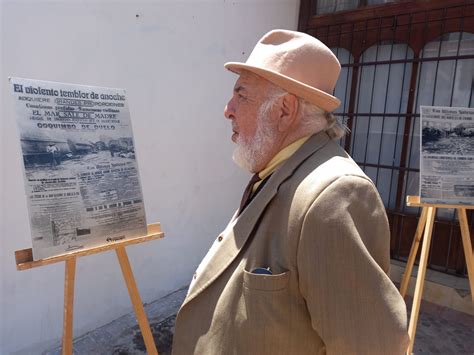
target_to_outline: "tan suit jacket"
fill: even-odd
[[[403,300],[387,275],[389,267],[389,228],[383,204],[372,182],[342,149],[323,132],[311,137],[299,150],[274,172],[265,185],[239,217],[233,219],[212,247],[218,248],[204,268],[199,268],[177,317],[172,354],[296,354],[403,354],[408,344],[406,309]],[[258,267],[270,267],[274,275],[260,275],[249,272]]]

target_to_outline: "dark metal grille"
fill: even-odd
[[[374,6],[347,12],[317,16],[311,16],[311,6],[315,5],[314,1],[302,0],[300,14],[300,29],[325,42],[334,52],[342,64],[341,76],[334,93],[342,101],[342,105],[335,113],[351,130],[340,142],[376,184],[387,209],[392,231],[391,250],[392,258],[405,260],[408,255],[418,219],[419,209],[405,207],[406,195],[419,195],[419,154],[420,136],[419,105],[440,106],[473,107],[474,57],[474,3],[463,1],[409,1],[381,6]],[[438,210],[429,262],[429,267],[452,273],[466,274],[459,229],[453,210]],[[471,217],[471,236],[474,228]]]

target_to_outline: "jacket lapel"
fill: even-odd
[[[220,236],[223,237],[219,248],[208,262],[207,267],[200,271],[188,294],[183,306],[189,302],[206,288],[223,273],[236,257],[247,241],[249,237],[265,208],[277,193],[280,185],[293,174],[297,167],[312,154],[327,144],[330,139],[325,132],[320,132],[306,141],[303,146],[275,171],[261,190],[237,218],[235,213],[232,220]]]

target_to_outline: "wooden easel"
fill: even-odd
[[[407,196],[407,206],[414,207],[422,207],[422,211],[416,231],[403,277],[401,281],[400,290],[402,297],[405,297],[420,242],[423,235],[423,241],[418,270],[408,332],[410,337],[410,342],[407,354],[412,354],[415,339],[416,329],[420,307],[431,239],[434,223],[437,208],[453,208],[457,210],[468,274],[472,301],[474,304],[474,261],[473,250],[471,244],[469,228],[466,212],[466,209],[474,209],[474,206],[421,203],[419,196]]]
[[[139,293],[126,251],[125,247],[129,245],[141,243],[152,240],[163,238],[164,234],[161,230],[160,223],[148,224],[147,235],[140,237],[114,242],[100,246],[34,261],[31,248],[15,251],[15,257],[17,266],[17,270],[24,270],[51,264],[65,260],[64,304],[63,334],[62,345],[62,355],[71,355],[73,352],[73,308],[76,261],[78,257],[104,252],[110,250],[115,249],[133,306],[140,329],[142,333],[147,352],[149,354],[158,355],[158,353],[148,321]]]

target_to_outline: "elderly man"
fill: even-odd
[[[340,64],[331,51],[317,39],[299,32],[275,30],[268,33],[259,41],[246,63],[227,63],[225,67],[239,75],[231,99],[225,109],[225,115],[232,123],[232,139],[237,145],[233,158],[238,164],[255,174],[244,194],[241,205],[226,228],[218,237],[196,271],[186,298],[177,317],[173,350],[175,354],[403,354],[408,344],[405,304],[387,275],[389,267],[389,229],[383,204],[372,182],[334,140],[344,133],[330,113],[341,103],[332,95],[340,70]]]

